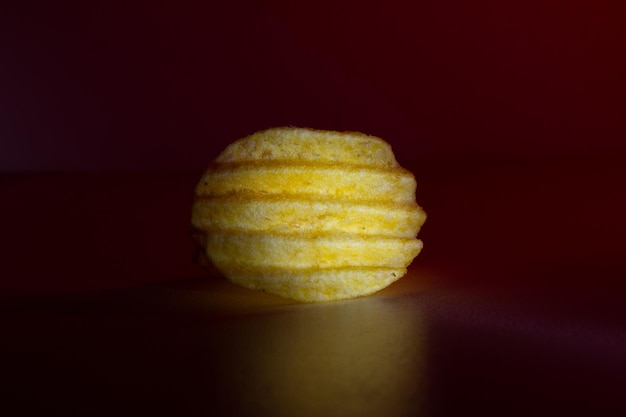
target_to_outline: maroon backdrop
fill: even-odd
[[[368,132],[388,139],[402,160],[467,156],[507,156],[626,152],[625,32],[619,2],[534,0],[521,2],[460,1],[312,2],[305,4],[268,0],[237,2],[147,1],[36,2],[5,2],[0,8],[2,59],[0,83],[0,170],[56,170],[201,169],[227,142],[268,126],[293,125]]]
[[[305,4],[272,0],[217,2],[185,1],[110,1],[4,2],[0,7],[0,162],[0,228],[3,237],[1,290],[56,290],[107,287],[203,276],[208,272],[194,266],[188,230],[193,188],[202,169],[227,143],[260,129],[280,125],[363,131],[389,140],[402,164],[414,171],[418,180],[418,199],[430,216],[420,235],[426,245],[416,264],[459,270],[436,279],[503,286],[532,282],[555,287],[597,288],[619,295],[626,272],[626,200],[622,185],[626,182],[626,28],[619,2],[533,0],[516,2],[464,1],[309,2]],[[88,175],[62,174],[58,171],[93,171]],[[41,175],[15,175],[12,171],[45,172]],[[110,171],[136,171],[110,176]]]

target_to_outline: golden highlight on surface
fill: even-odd
[[[192,215],[195,239],[212,264],[235,284],[306,302],[338,300],[367,295],[384,288],[404,275],[408,266],[421,250],[423,244],[416,236],[427,216],[415,200],[416,183],[413,174],[399,166],[389,144],[379,138],[352,132],[345,133],[298,128],[274,128],[256,133],[233,143],[224,150],[207,169],[196,187]]]

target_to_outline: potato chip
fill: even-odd
[[[422,248],[422,242],[415,237],[427,216],[415,201],[415,180],[412,174],[398,165],[390,146],[383,139],[352,132],[345,133],[296,128],[275,128],[259,132],[235,142],[226,148],[206,170],[196,188],[192,217],[195,238],[210,261],[229,279],[236,284],[305,302],[337,300],[367,295],[382,289],[405,274],[406,269]]]

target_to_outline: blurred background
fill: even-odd
[[[626,153],[626,68],[624,12],[622,2],[536,0],[511,2],[469,1],[302,2],[269,0],[235,2],[167,1],[60,1],[50,2],[4,2],[0,9],[2,64],[0,68],[0,171],[40,171],[201,170],[228,142],[269,126],[292,125],[341,130],[356,130],[383,137],[390,142],[401,159],[537,156]]]
[[[622,191],[626,175],[626,69],[624,7],[620,1],[398,1],[372,2],[247,0],[242,2],[162,1],[62,1],[48,2],[4,2],[0,7],[0,160],[5,267],[13,274],[2,286],[14,290],[90,288],[205,276],[191,261],[192,247],[187,235],[193,188],[202,170],[228,143],[261,129],[283,125],[362,131],[388,140],[401,163],[414,171],[418,180],[418,201],[430,215],[421,235],[426,245],[417,265],[437,265],[462,272],[437,277],[443,281],[511,284],[532,280],[560,287],[565,283],[616,289],[626,273],[626,200]]]

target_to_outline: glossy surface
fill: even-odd
[[[622,409],[626,338],[618,324],[586,320],[579,314],[566,314],[551,304],[528,303],[468,294],[428,290],[420,284],[421,275],[434,273],[416,268],[408,276],[372,297],[321,304],[296,304],[268,294],[248,291],[221,280],[203,280],[130,290],[3,300],[2,385],[5,406],[17,407],[28,412],[60,411],[85,415],[138,414],[165,415],[355,415],[359,416],[450,415],[469,410],[510,415],[537,415],[586,412],[616,412]]]

